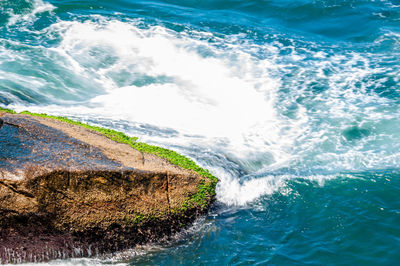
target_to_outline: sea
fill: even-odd
[[[113,129],[138,137],[140,141],[174,150],[189,157],[218,177],[216,202],[208,214],[180,233],[157,242],[101,257],[51,261],[44,265],[400,265],[400,0],[60,0],[0,0],[0,107],[63,116],[94,125]]]

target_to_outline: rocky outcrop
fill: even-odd
[[[102,134],[83,127],[55,120],[50,118],[0,112],[3,122],[0,131],[0,263],[35,262],[60,258],[90,256],[131,248],[140,243],[146,243],[174,233],[191,223],[196,217],[205,212],[213,201],[215,182],[197,172],[174,165],[167,160],[150,153],[140,152],[130,145],[113,141]]]

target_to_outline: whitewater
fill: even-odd
[[[156,244],[101,258],[49,262],[60,265],[120,263],[124,264],[227,264],[231,265],[260,264],[296,265],[309,264],[392,264],[400,260],[400,201],[397,196],[400,191],[400,89],[400,7],[396,1],[306,1],[151,1],[79,1],[6,0],[0,2],[0,106],[20,111],[26,110],[64,116],[87,123],[119,130],[142,141],[171,149],[190,157],[218,177],[217,202],[212,212],[182,234]]]

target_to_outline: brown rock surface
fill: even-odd
[[[0,130],[0,263],[35,261],[43,261],[59,258],[90,256],[106,252],[112,252],[133,247],[137,244],[152,241],[175,232],[194,220],[205,208],[185,205],[189,197],[197,193],[199,184],[210,181],[192,171],[180,168],[155,155],[143,154],[126,144],[117,143],[91,130],[51,119],[20,115],[0,113],[0,117],[5,121]]]

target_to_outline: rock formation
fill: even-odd
[[[141,152],[124,143],[118,143],[95,131],[79,126],[44,117],[0,112],[1,121],[0,136],[0,263],[35,262],[61,258],[89,256],[117,251],[133,247],[137,244],[150,242],[174,233],[191,223],[195,218],[207,211],[213,199],[216,182],[192,170],[181,168],[153,154]]]

